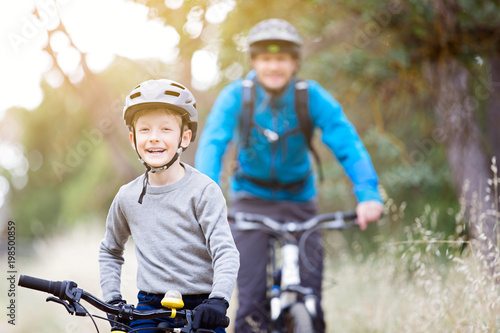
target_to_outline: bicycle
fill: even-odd
[[[111,333],[132,333],[147,329],[152,329],[172,333],[210,333],[215,331],[201,328],[195,331],[192,327],[192,322],[195,311],[189,310],[177,310],[183,306],[182,299],[177,297],[165,297],[161,304],[167,308],[163,309],[144,311],[135,310],[134,305],[123,303],[114,306],[101,300],[90,293],[78,287],[76,283],[72,281],[51,281],[24,275],[20,275],[18,285],[26,288],[49,293],[56,297],[49,297],[45,300],[60,304],[65,307],[69,314],[79,316],[89,316],[98,332],[99,330],[94,318],[105,320],[113,324]],[[168,324],[164,323],[159,324],[158,327],[150,328],[133,329],[129,326],[132,321],[138,319],[153,319],[167,316],[173,318],[181,318],[185,327],[177,328],[167,327]],[[94,307],[110,315],[113,315],[115,319],[107,318],[91,314],[80,302],[82,299]],[[227,316],[222,325],[224,327],[229,327],[229,319]]]
[[[272,281],[268,289],[268,302],[270,306],[270,311],[268,319],[272,333],[314,333],[314,323],[317,313],[316,303],[317,297],[312,289],[301,284],[299,262],[300,250],[305,247],[305,242],[311,233],[319,229],[342,230],[358,225],[354,221],[357,217],[356,212],[337,212],[318,215],[304,222],[286,222],[282,223],[266,216],[252,213],[237,212],[228,216],[233,230],[246,231],[264,231],[271,235],[270,253],[268,265]],[[302,232],[300,238],[295,237]],[[279,259],[282,265],[277,265]]]

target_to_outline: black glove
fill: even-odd
[[[125,304],[128,302],[125,300],[121,299],[121,297],[117,297],[119,298],[115,298],[107,302],[108,304],[116,306],[120,306],[121,304]]]
[[[107,302],[108,304],[121,307],[120,306],[123,304],[126,304],[126,300],[122,300],[121,297],[117,297]],[[115,315],[107,314],[107,318],[110,320],[110,324],[112,328],[116,328],[117,326],[118,325],[114,322],[117,319]]]
[[[228,302],[222,298],[210,298],[205,300],[199,305],[194,309],[194,316],[193,321],[192,328],[196,330],[200,328],[215,329],[221,326],[225,319],[226,313],[229,306]]]

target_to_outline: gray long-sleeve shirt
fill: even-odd
[[[108,301],[120,295],[121,268],[124,261],[123,253],[125,244],[130,236],[133,236],[138,264],[137,286],[140,290],[152,293],[164,293],[172,288],[183,294],[192,294],[209,293],[211,297],[223,297],[229,302],[234,287],[239,266],[239,254],[234,243],[227,220],[225,200],[219,186],[208,177],[186,164],[182,164],[186,171],[184,177],[175,183],[164,186],[148,186],[142,205],[137,202],[142,189],[144,175],[121,187],[112,204],[107,218],[105,238],[101,241],[99,254],[101,287],[104,299]]]

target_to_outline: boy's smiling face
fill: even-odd
[[[185,148],[189,145],[192,133],[189,129],[184,130],[181,137],[181,130],[182,122],[180,117],[162,109],[154,109],[140,114],[135,121],[135,134],[137,147],[135,147],[134,138],[134,133],[130,132],[130,140],[133,148],[137,148],[138,153],[146,163],[152,167],[160,167],[170,162],[180,145]]]

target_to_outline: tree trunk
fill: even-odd
[[[483,148],[481,134],[477,125],[476,114],[477,110],[473,107],[479,104],[473,99],[479,97],[472,95],[469,86],[471,75],[467,68],[454,59],[448,58],[442,61],[432,62],[426,66],[426,76],[435,95],[435,109],[437,121],[437,131],[447,148],[447,155],[454,183],[459,197],[463,200],[466,215],[472,236],[478,241],[480,251],[487,259],[490,270],[494,273],[495,265],[494,249],[497,248],[496,207],[492,202],[496,198],[487,195],[488,181],[491,177],[490,167],[487,156]]]
[[[500,161],[500,89],[500,55],[495,55],[490,60],[491,76],[488,89],[489,94],[489,99],[486,112],[488,139],[489,146],[491,155],[496,157],[496,161]]]

